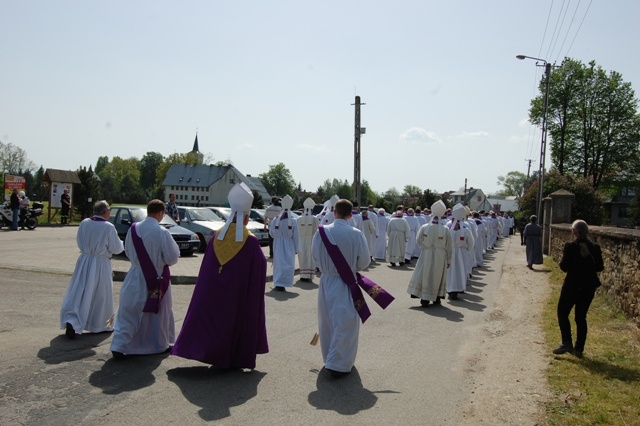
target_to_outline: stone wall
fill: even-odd
[[[599,274],[602,285],[600,291],[604,291],[608,298],[618,305],[618,307],[640,327],[640,230],[606,227],[590,226],[590,235],[592,240],[598,242],[602,249],[604,264],[604,271]],[[564,243],[574,240],[570,224],[553,224],[551,228],[551,249],[550,254],[556,262],[560,262]]]

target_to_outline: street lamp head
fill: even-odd
[[[546,65],[547,63],[548,62],[544,59],[533,57],[525,55],[516,55],[516,58],[520,60],[529,59],[535,60],[541,62],[542,62]]]

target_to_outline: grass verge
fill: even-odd
[[[549,425],[640,425],[640,330],[619,311],[606,297],[602,288],[597,291],[587,317],[589,328],[583,359],[579,359],[572,355],[552,355],[548,370],[548,382],[554,396],[546,405],[547,421]],[[565,275],[551,258],[545,258],[545,266],[551,270],[549,280],[552,290],[545,306],[543,321],[545,339],[549,352],[560,344],[560,333],[557,323],[556,308],[561,286]],[[575,324],[571,313],[572,331],[575,339]]]

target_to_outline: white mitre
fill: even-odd
[[[303,205],[303,206],[305,210],[305,214],[309,215],[310,214],[311,214],[313,209],[315,205],[315,201],[312,198],[308,197],[304,200]]]
[[[466,215],[466,211],[465,206],[460,203],[459,203],[454,206],[452,210],[452,214],[453,218],[459,221],[465,220],[464,219]]]
[[[432,204],[431,209],[430,207],[432,217],[436,217],[436,216],[440,219],[443,217],[446,212],[446,206],[442,200],[439,200]]]
[[[243,238],[244,216],[250,212],[251,206],[254,198],[252,193],[248,186],[244,183],[240,183],[233,186],[228,195],[228,200],[232,211],[223,227],[218,233],[217,240],[223,240],[230,225],[235,217],[236,225],[236,230],[235,241],[240,242]]]

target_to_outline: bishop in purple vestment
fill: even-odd
[[[204,256],[192,298],[180,333],[171,353],[178,356],[203,362],[219,368],[255,368],[257,354],[263,354],[268,352],[265,316],[265,303],[264,298],[267,262],[257,238],[246,229],[249,211],[253,197],[250,190],[243,184],[236,184],[229,194],[229,202],[235,213],[230,215],[226,224],[209,243]]]

